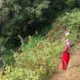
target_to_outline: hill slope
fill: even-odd
[[[71,59],[67,70],[65,71],[58,70],[58,72],[53,76],[51,80],[80,80],[80,61],[79,63],[80,59],[80,42],[77,44],[76,45],[74,49],[72,49],[71,54]]]
[[[0,80],[49,80],[52,75],[54,74],[54,77],[53,75],[52,80],[73,80],[75,77],[75,80],[76,80],[76,78],[79,74],[79,56],[80,50],[80,46],[79,41],[77,44],[76,41],[76,40],[80,39],[80,21],[80,10],[77,10],[75,9],[70,12],[66,12],[58,17],[57,18],[51,25],[51,30],[49,31],[42,31],[46,33],[46,36],[41,36],[41,34],[37,36],[30,36],[29,39],[28,44],[26,41],[25,44],[22,48],[24,50],[20,53],[14,51],[10,49],[9,51],[4,51],[3,59],[5,68],[2,71],[0,75]],[[60,63],[61,52],[62,52],[65,42],[64,34],[67,28],[68,29],[69,29],[71,34],[66,38],[70,39],[72,42],[72,44],[75,44],[72,48],[71,51],[71,59],[69,65],[68,70],[64,71],[61,71],[57,66],[58,63]],[[58,72],[56,72],[56,71],[58,68]]]

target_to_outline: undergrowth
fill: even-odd
[[[0,80],[50,80],[48,79],[51,75],[52,77],[52,74],[56,72],[57,68],[57,62],[61,61],[60,60],[61,53],[63,49],[65,41],[62,40],[61,36],[65,35],[64,34],[65,29],[68,28],[70,31],[70,36],[66,37],[70,39],[71,39],[72,43],[75,43],[76,40],[80,38],[79,34],[80,34],[79,30],[80,28],[80,10],[76,9],[75,9],[70,12],[66,12],[58,17],[57,19],[56,17],[56,21],[52,23],[52,29],[46,34],[47,35],[43,37],[39,36],[33,37],[33,36],[29,38],[29,42],[24,44],[23,51],[23,52],[19,54],[18,52],[13,52],[12,50],[13,54],[10,56],[9,57],[4,55],[4,59],[5,65],[4,74],[0,75]],[[13,61],[14,59],[14,63],[12,64],[11,64]]]

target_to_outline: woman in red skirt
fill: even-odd
[[[70,53],[69,52],[71,43],[70,40],[67,40],[66,43],[64,50],[62,53],[61,60],[62,58],[62,69],[65,70],[66,70],[70,59]]]

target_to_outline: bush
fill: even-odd
[[[70,37],[72,41],[73,41],[77,40],[77,36],[78,36],[80,32],[79,33],[80,25],[80,15],[79,17],[80,13],[80,10],[78,9],[74,9],[70,12],[66,12],[62,15],[56,19],[56,23],[60,24],[60,25],[64,26],[64,27],[69,29],[71,34],[70,33],[69,39]]]
[[[36,80],[47,80],[57,69],[57,63],[60,62],[60,58],[62,50],[64,45],[64,41],[62,41],[60,40],[60,36],[63,30],[64,30],[63,27],[65,28],[69,28],[69,29],[71,33],[69,37],[72,41],[72,42],[76,42],[74,41],[78,39],[77,38],[76,36],[78,35],[79,31],[78,31],[80,27],[79,28],[80,24],[80,19],[79,14],[80,16],[80,11],[76,9],[75,9],[70,12],[66,12],[62,15],[56,19],[56,21],[51,25],[54,27],[53,25],[59,25],[62,27],[57,27],[59,29],[52,28],[56,30],[51,30],[51,40],[47,39],[43,39],[43,37],[39,37],[39,36],[34,38],[32,37],[31,36],[30,40],[28,44],[25,43],[23,52],[20,54],[15,53],[12,55],[15,61],[15,64],[11,66],[6,66],[4,73],[6,74],[3,76],[2,77],[3,80],[31,80],[29,79]],[[13,61],[12,58],[5,58],[5,62],[8,63],[9,63],[8,60]]]
[[[52,43],[47,40],[45,40],[42,42],[37,43],[37,45],[33,48],[27,52],[28,51],[25,51],[21,54],[17,54],[16,52],[13,56],[15,61],[15,65],[6,66],[5,71],[4,70],[5,75],[3,76],[2,77],[3,80],[24,80],[22,79],[27,80],[31,80],[29,79],[36,80],[48,80],[49,77],[53,75],[52,74],[56,71],[57,67],[56,61],[58,61],[57,58],[58,60],[61,54],[61,51],[63,47],[63,43],[58,41],[52,42]],[[11,57],[4,56],[5,58],[6,65],[8,64],[6,63],[11,63],[11,65],[13,61]]]

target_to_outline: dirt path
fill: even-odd
[[[68,67],[68,69],[64,71],[63,72],[60,68],[56,73],[50,80],[80,80],[80,43],[78,44],[77,44],[71,53],[71,57]]]

